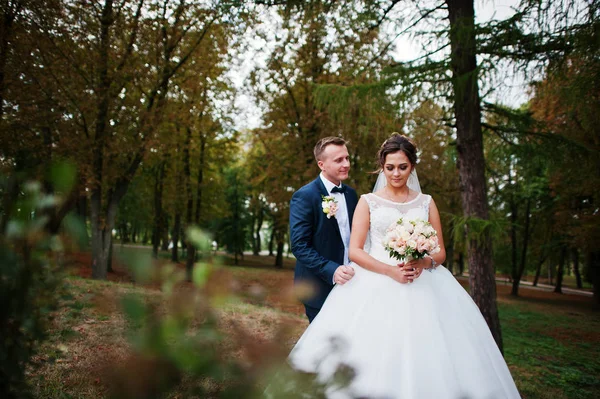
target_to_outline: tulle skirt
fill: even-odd
[[[469,295],[443,265],[431,272],[425,271],[412,284],[400,284],[390,278],[353,265],[356,271],[355,277],[345,285],[334,287],[322,309],[294,347],[289,357],[290,365],[299,370],[317,373],[320,379],[327,380],[340,365],[347,365],[354,370],[355,376],[350,385],[343,389],[332,389],[327,393],[329,398],[344,398],[355,397],[423,399],[427,398],[474,399],[520,398],[508,368],[481,313]]]

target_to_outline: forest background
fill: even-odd
[[[600,230],[598,221],[600,181],[600,51],[598,1],[522,1],[500,17],[477,19],[477,9],[494,10],[494,2],[369,0],[241,1],[107,0],[103,1],[3,0],[0,30],[0,227],[5,245],[25,255],[32,247],[16,245],[32,226],[54,237],[79,224],[84,247],[91,252],[92,278],[103,280],[111,273],[115,245],[151,245],[154,256],[167,254],[174,263],[184,263],[188,280],[193,278],[195,265],[201,256],[188,232],[195,225],[208,234],[214,250],[232,254],[235,265],[247,254],[270,256],[274,268],[281,268],[289,255],[289,203],[292,193],[319,174],[311,151],[318,138],[337,134],[348,140],[352,167],[348,183],[360,193],[370,192],[376,177],[375,155],[380,144],[393,132],[402,132],[418,142],[420,159],[417,167],[423,191],[432,195],[440,209],[448,256],[445,266],[457,275],[469,275],[470,291],[502,349],[502,338],[496,302],[496,276],[508,276],[516,297],[522,279],[546,279],[560,293],[565,275],[573,275],[576,288],[593,287],[595,304],[600,304]],[[397,54],[397,41],[409,41],[419,48],[414,60]],[[46,202],[29,202],[32,193]]]

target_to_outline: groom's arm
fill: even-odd
[[[312,223],[314,219],[313,208],[310,199],[307,194],[298,190],[293,196],[290,205],[290,230],[292,251],[297,260],[301,262],[315,274],[328,284],[333,285],[333,276],[336,270],[340,265],[336,262],[331,261],[325,258],[318,253],[313,246],[313,228]]]

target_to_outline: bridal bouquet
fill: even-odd
[[[389,252],[390,256],[398,260],[421,259],[427,255],[431,255],[440,251],[440,248],[436,230],[432,227],[430,223],[420,219],[410,220],[411,221],[400,219],[390,225],[386,231],[384,242],[385,249]]]

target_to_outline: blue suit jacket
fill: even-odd
[[[290,205],[290,230],[292,251],[297,260],[295,270],[295,282],[308,282],[316,291],[311,298],[303,300],[304,304],[317,309],[321,308],[333,286],[333,274],[338,267],[344,264],[344,247],[338,223],[335,217],[328,219],[322,208],[322,196],[329,195],[320,177],[304,186],[293,194]],[[350,226],[358,200],[355,190],[346,186],[345,198]]]

